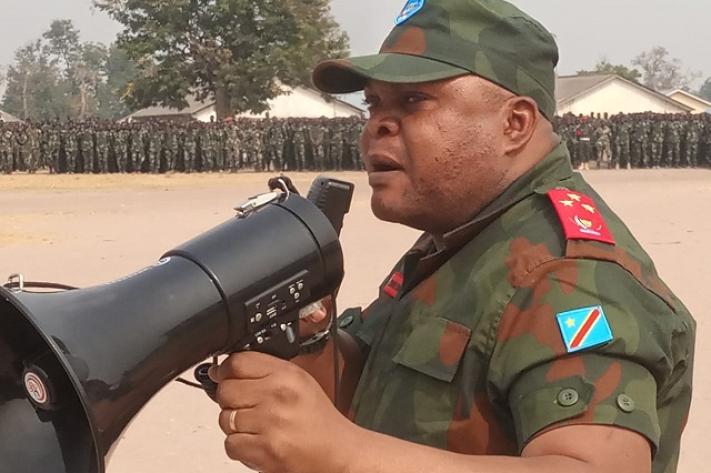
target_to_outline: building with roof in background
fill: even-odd
[[[700,114],[701,113],[711,113],[711,102],[681,89],[677,89],[664,94],[666,95],[674,100],[692,108],[692,113]]]
[[[327,97],[314,89],[303,87],[284,87],[286,93],[268,101],[269,111],[259,114],[242,113],[239,117],[256,118],[287,118],[298,117],[315,118],[324,117],[329,118],[350,117],[355,116],[364,117],[364,110],[339,99]],[[209,122],[217,119],[215,100],[199,101],[192,97],[187,98],[188,106],[182,109],[157,106],[141,109],[125,117],[120,121],[165,120],[183,121],[194,120],[205,122]]]
[[[557,114],[562,115],[567,113],[588,115],[594,113],[613,115],[619,113],[641,113],[645,112],[662,113],[688,113],[694,111],[692,107],[645,86],[628,80],[614,74],[581,74],[569,76],[560,76],[556,78],[556,88]]]

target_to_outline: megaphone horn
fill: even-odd
[[[247,347],[290,359],[298,353],[298,309],[337,291],[343,277],[343,257],[336,228],[349,208],[353,184],[322,178],[315,182],[308,200],[288,191],[256,205],[237,217],[166,253],[158,262],[131,275],[112,282],[85,289],[43,294],[0,287],[0,473],[104,473],[109,454],[123,430],[154,394],[189,367],[210,356],[238,351]]]

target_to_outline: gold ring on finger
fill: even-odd
[[[238,433],[238,429],[236,423],[237,410],[232,410],[229,416],[229,420],[228,424],[230,429],[232,433]]]

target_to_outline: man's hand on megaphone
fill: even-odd
[[[226,435],[225,448],[228,456],[260,472],[313,472],[344,471],[347,463],[342,446],[355,444],[348,439],[357,437],[359,429],[339,412],[314,378],[295,364],[259,352],[240,352],[232,355],[210,374],[218,383],[217,400],[222,410],[219,417],[219,425]]]
[[[299,317],[300,321],[299,330],[301,338],[307,338],[312,335],[328,328],[333,316],[333,300],[331,296],[327,296],[321,300],[302,309]]]

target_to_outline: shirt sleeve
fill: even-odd
[[[493,351],[489,367],[489,383],[492,397],[511,417],[520,450],[536,435],[559,426],[577,424],[595,424],[617,426],[637,432],[647,438],[655,450],[659,443],[661,430],[658,409],[659,394],[673,388],[690,364],[683,362],[691,357],[693,331],[666,302],[650,292],[622,267],[612,262],[565,259],[544,265],[518,289],[502,314],[494,331]]]

